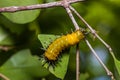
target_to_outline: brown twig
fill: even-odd
[[[73,16],[73,15],[70,9],[69,8],[68,6],[67,8],[65,8],[70,18],[71,19],[74,26],[77,31],[79,28],[79,27],[74,17]]]
[[[79,44],[77,44],[76,49],[76,80],[81,80],[79,79],[80,75],[79,76],[80,73],[80,69],[79,71],[80,65],[79,66],[80,62],[80,55]]]
[[[0,12],[14,12],[27,10],[31,10],[38,9],[47,8],[59,6],[64,6],[63,3],[64,5],[64,1],[56,1],[58,2],[53,2],[42,4],[38,4],[26,6],[13,6],[0,8]],[[82,1],[84,0],[67,0],[67,4],[76,3],[77,2]]]
[[[0,50],[7,51],[13,48],[13,46],[0,46]]]
[[[92,52],[99,62],[103,67],[105,70],[108,76],[110,76],[112,80],[115,80],[113,74],[112,73],[106,66],[98,56],[94,49],[93,49],[91,45],[87,39],[85,39],[85,41],[88,46]]]
[[[8,78],[4,75],[0,73],[0,80],[2,79],[3,80],[11,80]]]

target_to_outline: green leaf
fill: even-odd
[[[120,77],[120,61],[115,58],[114,60],[115,64],[116,67]]]
[[[112,4],[116,4],[114,5],[120,7],[120,0],[109,0]]]
[[[80,80],[87,80],[89,76],[89,74],[87,73],[81,73],[80,76]]]
[[[114,53],[111,52],[113,58],[115,63],[115,65],[119,74],[120,77],[120,61],[118,60],[117,59],[114,54]]]
[[[49,68],[49,71],[57,77],[63,79],[64,79],[64,77],[67,71],[67,68],[69,60],[69,54],[65,54],[67,53],[63,54],[62,52],[62,55],[61,62],[58,62],[58,65],[57,63],[54,69],[51,65]],[[56,38],[60,36],[50,35],[39,34],[38,37],[38,38],[45,49],[46,48],[47,48],[51,42],[52,41],[56,39]],[[48,64],[44,66],[47,68],[48,66]]]
[[[53,67],[50,67],[49,69],[51,73],[55,75],[55,76],[59,78],[64,79],[64,77],[67,71],[67,68],[69,60],[69,54],[66,53],[62,55],[64,57],[61,58],[61,62],[59,62],[56,66],[54,70]]]
[[[33,77],[42,77],[48,75],[48,71],[44,68],[41,66],[41,62],[37,59],[39,58],[35,56],[32,56],[30,50],[28,49],[24,49],[26,50],[22,50],[18,52],[9,59],[4,65],[0,67],[0,73],[4,74],[5,75],[11,80],[34,80]]]
[[[40,10],[31,10],[27,11],[22,11],[11,13],[2,13],[3,15],[13,22],[16,23],[22,24],[30,22],[36,19],[37,15],[38,16],[40,12]],[[24,6],[28,5],[39,4],[40,1],[36,0],[0,0],[0,7],[16,6]],[[42,3],[42,0],[41,1]]]
[[[55,40],[57,38],[61,36],[55,35],[48,35],[44,34],[40,34],[39,33],[38,38],[40,41],[44,49],[46,49],[49,45],[49,44]]]
[[[12,45],[13,43],[12,39],[8,32],[6,31],[0,26],[0,45]]]
[[[14,33],[19,35],[25,31],[26,27],[25,26],[27,25],[20,24],[16,24],[7,19],[5,16],[1,15],[0,16],[0,22],[2,26],[4,26],[5,29],[9,30],[10,33]]]

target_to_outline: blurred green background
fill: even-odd
[[[41,62],[37,59],[42,55],[44,51],[40,49],[42,46],[40,42],[37,38],[38,34],[50,34],[59,35],[69,33],[72,31],[70,29],[75,30],[73,25],[69,17],[64,9],[64,8],[59,7],[56,7],[52,8],[38,10],[24,11],[13,13],[0,13],[0,73],[4,74],[5,75],[11,80],[60,80],[52,74],[46,69],[41,66]],[[82,15],[82,16],[98,33],[102,38],[104,40],[111,46],[114,52],[117,59],[120,60],[120,53],[119,55],[120,50],[119,48],[120,42],[119,44],[120,38],[120,30],[119,26],[120,16],[120,0],[86,0],[83,2],[79,2],[71,5]],[[88,47],[83,40],[80,44],[80,76],[81,80],[110,80],[110,79],[106,74],[105,70],[103,68],[92,54]],[[109,52],[99,40],[95,39],[94,41],[90,34],[89,36],[86,37],[90,40],[91,44],[94,48],[97,53],[102,60],[113,73],[115,75],[116,79],[116,80],[120,80],[119,79],[118,73],[115,67],[113,59]],[[75,56],[75,47],[72,47],[70,51],[70,58],[66,75],[65,76],[64,80],[75,80],[76,75],[75,71],[76,67]],[[41,3],[57,1],[58,0],[25,0],[24,2],[20,0],[14,1],[7,1],[1,0],[0,3],[0,7],[16,5],[27,5]],[[76,19],[78,23],[82,28],[86,28],[85,26],[77,16],[75,16]]]

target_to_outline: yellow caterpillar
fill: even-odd
[[[76,30],[76,31],[71,33],[71,34],[64,35],[56,39],[49,45],[47,49],[43,55],[45,59],[46,62],[50,64],[54,65],[55,63],[58,59],[58,58],[62,51],[71,46],[75,45],[81,41],[84,37],[84,35],[80,30]]]

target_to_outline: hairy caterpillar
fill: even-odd
[[[49,45],[47,49],[43,55],[45,59],[46,62],[43,64],[48,63],[49,65],[53,65],[54,66],[60,55],[62,51],[71,46],[75,45],[84,38],[84,34],[79,30],[76,30],[76,31],[70,34],[64,35],[56,39]]]

